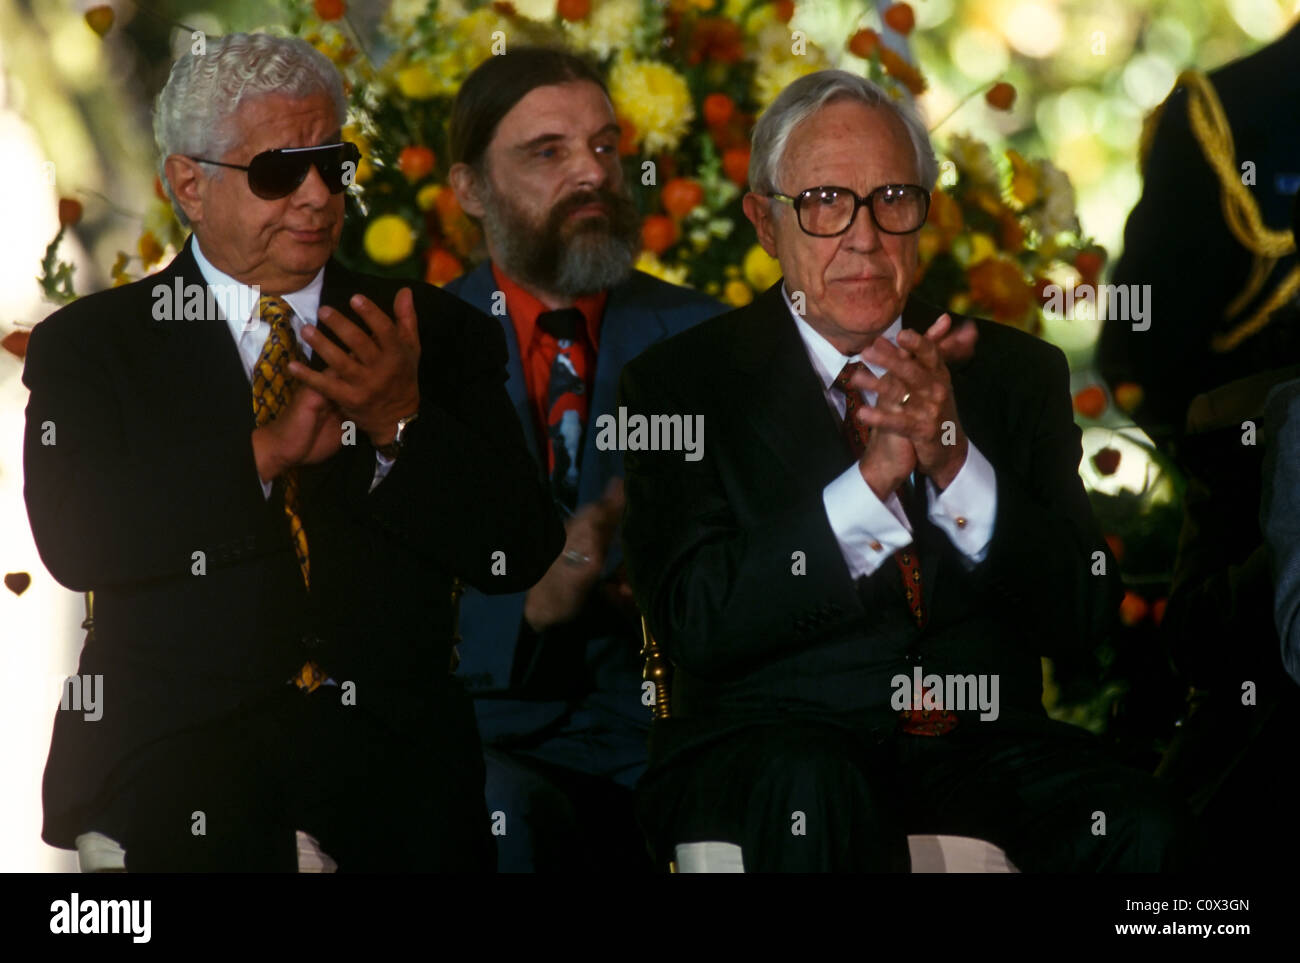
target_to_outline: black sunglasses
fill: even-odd
[[[276,200],[292,194],[305,180],[311,167],[315,166],[328,189],[334,194],[340,193],[353,183],[361,155],[358,147],[350,141],[313,147],[285,148],[265,151],[255,156],[247,166],[232,164],[186,155],[190,159],[197,162],[246,171],[250,189],[257,196],[266,200]]]

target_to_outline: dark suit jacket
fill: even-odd
[[[594,592],[576,621],[536,635],[523,619],[524,593],[488,597],[471,588],[462,599],[460,676],[476,701],[476,711],[484,741],[522,739],[542,733],[579,702],[593,701],[626,719],[639,732],[642,751],[649,716],[640,699],[639,640],[635,626]],[[648,347],[724,310],[721,304],[693,290],[673,285],[638,271],[610,290],[602,318],[594,384],[579,477],[579,505],[599,500],[611,478],[624,476],[622,452],[598,450],[593,425],[601,414],[616,414],[616,393],[623,366]],[[545,455],[536,438],[517,336],[509,315],[497,315],[508,353],[507,390],[530,452],[541,470]],[[450,284],[445,289],[490,314],[496,284],[488,261]],[[622,561],[621,545],[616,538],[607,557],[603,577],[612,576]]]
[[[47,318],[32,332],[23,379],[30,389],[25,446],[26,500],[37,547],[50,573],[67,588],[95,591],[95,635],[81,655],[79,673],[103,675],[103,718],[84,722],[82,713],[58,712],[45,777],[45,840],[69,848],[118,764],[146,742],[223,715],[241,703],[273,691],[310,655],[336,679],[356,683],[356,701],[400,728],[417,724],[428,701],[447,689],[453,575],[489,592],[514,592],[538,579],[563,546],[562,527],[526,449],[503,386],[505,349],[496,324],[428,284],[413,284],[420,329],[420,417],[409,429],[409,444],[373,494],[374,452],[363,434],[322,464],[300,469],[301,513],[311,552],[311,593],[303,589],[278,491],[264,500],[253,456],[251,390],[225,319],[155,321],[152,314],[154,285],[205,284],[188,244],[169,266],[139,282],[80,299]],[[351,315],[346,300],[359,291],[388,311],[402,282],[352,273],[332,259],[326,267],[322,303]],[[506,574],[492,575],[493,552],[505,552]],[[205,553],[206,574],[194,575],[195,552]],[[47,422],[56,430],[56,445],[41,444]]]
[[[628,451],[628,502],[624,525],[625,557],[637,599],[675,667],[674,718],[655,728],[651,763],[722,728],[792,714],[843,720],[874,729],[893,727],[890,680],[920,664],[925,673],[998,673],[1002,722],[1019,714],[1042,718],[1040,656],[1087,648],[1106,630],[1117,608],[1119,588],[1114,562],[1107,555],[1105,575],[1092,575],[1093,552],[1107,552],[1077,473],[1082,447],[1071,409],[1066,361],[1058,349],[1013,329],[981,320],[975,357],[951,372],[962,426],[995,470],[998,502],[994,534],[985,561],[972,567],[925,516],[924,504],[913,514],[929,623],[918,631],[907,609],[897,569],[889,563],[854,584],[822,507],[822,488],[852,463],[777,283],[752,303],[652,348],[626,367],[620,394],[630,413],[704,415],[704,459],[687,463],[679,452]],[[905,326],[922,332],[941,312],[912,298],[902,314]],[[807,574],[793,575],[794,552],[804,553]]]
[[[1181,440],[1187,408],[1193,397],[1239,378],[1300,361],[1300,310],[1293,302],[1279,309],[1265,328],[1228,353],[1214,352],[1208,342],[1213,334],[1230,330],[1223,316],[1228,304],[1245,288],[1253,256],[1229,231],[1221,210],[1221,188],[1190,128],[1187,91],[1176,87],[1163,106],[1147,161],[1143,193],[1126,224],[1122,256],[1112,272],[1114,284],[1150,284],[1150,330],[1133,331],[1131,320],[1111,319],[1104,324],[1098,347],[1098,366],[1110,385],[1133,380],[1145,388],[1144,400],[1134,418],[1156,441]],[[1300,103],[1300,27],[1299,23],[1273,43],[1208,75],[1221,101],[1233,134],[1237,165],[1249,160],[1256,165],[1254,186],[1248,188],[1266,225],[1275,231],[1291,228],[1300,172],[1300,125],[1278,119],[1292,116]],[[1239,324],[1298,262],[1294,253],[1280,260],[1256,301],[1232,321]]]

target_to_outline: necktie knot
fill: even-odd
[[[833,383],[833,387],[848,395],[850,394],[850,380],[852,376],[861,371],[867,370],[867,366],[862,361],[852,361],[845,364],[845,365]]]
[[[586,324],[585,317],[578,308],[564,308],[545,312],[538,315],[536,323],[540,329],[559,340],[576,340]]]

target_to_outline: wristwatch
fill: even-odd
[[[376,451],[388,459],[396,459],[404,446],[405,433],[409,425],[417,419],[418,412],[398,419],[395,436],[390,442],[384,445],[376,446]]]

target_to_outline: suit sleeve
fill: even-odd
[[[113,352],[87,311],[94,298],[55,314],[32,330],[22,379],[30,390],[24,444],[25,502],[41,560],[58,582],[77,592],[187,574],[195,563],[193,553],[203,550],[208,566],[276,549],[277,533],[269,527],[248,428],[228,432],[197,424],[187,438],[157,437],[146,450],[131,450],[109,366]]]
[[[1040,412],[1033,423],[1032,435],[1022,440],[1029,453],[1029,470],[1021,475],[995,465],[998,510],[987,557],[974,571],[976,592],[984,593],[1041,641],[1040,654],[1086,653],[1112,629],[1122,591],[1118,568],[1102,537],[1077,469],[1082,456],[1081,431],[1073,420],[1067,362],[1058,348],[1040,343],[1044,355],[1034,363],[1046,373],[1038,382],[1040,393],[1031,411]]]
[[[521,429],[506,390],[506,346],[498,325],[456,300],[452,308],[425,299],[420,304],[421,330],[420,411],[402,451],[383,482],[369,492],[369,478],[351,489],[377,525],[443,570],[460,577],[484,593],[496,594],[523,591],[538,581],[563,548],[565,533],[536,465],[527,450]]]
[[[700,678],[721,678],[780,651],[810,643],[865,612],[826,514],[820,487],[780,513],[743,526],[733,511],[718,461],[711,455],[706,433],[703,459],[687,462],[680,451],[625,451],[626,509],[624,524],[624,556],[637,603],[671,660]],[[667,380],[634,361],[623,370],[619,402],[629,413],[695,415],[701,412],[672,398],[664,386]],[[805,575],[794,574],[796,564],[804,566]],[[888,577],[879,572],[869,578]]]
[[[1300,685],[1300,506],[1297,494],[1300,489],[1300,381],[1293,381],[1275,390],[1268,402],[1265,423],[1270,426],[1263,469],[1263,491],[1261,500],[1260,523],[1268,549],[1274,584],[1273,616],[1281,646],[1281,657],[1287,672]]]

